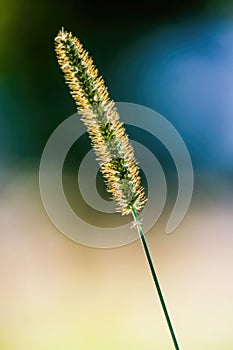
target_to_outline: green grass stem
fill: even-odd
[[[163,295],[160,286],[158,278],[156,274],[153,262],[150,254],[142,228],[137,212],[133,207],[132,210],[132,215],[133,215],[137,230],[140,237],[143,248],[148,262],[153,279],[159,298],[167,323],[173,342],[174,346],[176,350],[180,350],[170,318],[167,309]]]

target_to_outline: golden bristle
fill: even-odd
[[[87,127],[91,142],[97,156],[100,166],[101,171],[106,181],[107,189],[112,195],[112,199],[117,201],[117,211],[120,211],[123,215],[130,214],[133,208],[138,212],[145,206],[146,200],[143,187],[140,184],[140,178],[138,174],[138,167],[134,155],[133,149],[126,134],[122,124],[119,120],[119,115],[115,107],[114,102],[109,99],[109,95],[102,78],[98,76],[98,71],[94,66],[92,60],[82,46],[78,39],[62,29],[55,39],[55,48],[59,63],[64,73],[66,82],[71,90],[71,94],[75,101],[78,111],[82,116],[82,120]]]

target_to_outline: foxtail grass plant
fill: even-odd
[[[138,215],[145,205],[147,200],[144,189],[140,184],[139,169],[138,165],[134,156],[134,152],[114,104],[110,98],[102,77],[98,76],[98,72],[93,63],[92,59],[76,37],[62,29],[55,39],[55,49],[59,64],[65,76],[65,80],[69,87],[77,107],[78,112],[82,115],[82,120],[86,126],[88,131],[92,146],[95,152],[106,184],[107,190],[117,205],[115,209],[123,215],[132,215],[152,274],[152,276],[169,329],[175,349],[179,350],[179,348],[162,293],[159,283]]]

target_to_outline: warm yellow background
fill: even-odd
[[[155,349],[168,350],[173,348],[164,318],[154,288],[148,267],[139,241],[123,247],[109,250],[89,248],[73,242],[56,230],[48,218],[40,200],[37,175],[18,174],[5,189],[1,198],[0,211],[1,230],[0,241],[0,274],[1,278],[0,301],[0,349],[7,350],[74,350],[136,349],[150,350]],[[182,223],[172,235],[166,235],[161,232],[163,224],[156,225],[147,235],[148,244],[157,267],[157,271],[181,348],[189,350],[229,350],[233,348],[232,322],[233,318],[232,237],[233,220],[232,215],[232,203],[226,195],[218,198],[206,200],[194,199],[187,215]]]

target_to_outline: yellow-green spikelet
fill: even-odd
[[[117,210],[124,214],[130,214],[133,207],[139,211],[143,208],[147,200],[145,196],[143,187],[140,184],[140,178],[138,172],[138,167],[134,155],[133,149],[129,141],[121,122],[119,120],[119,116],[113,102],[109,98],[108,92],[104,84],[102,77],[98,77],[98,70],[94,67],[92,59],[88,55],[77,38],[72,36],[72,33],[61,30],[55,39],[55,48],[59,63],[64,73],[66,82],[76,103],[78,112],[82,115],[82,120],[87,127],[91,142],[97,156],[100,166],[101,171],[106,181],[107,189],[112,195],[112,199],[118,202]]]

